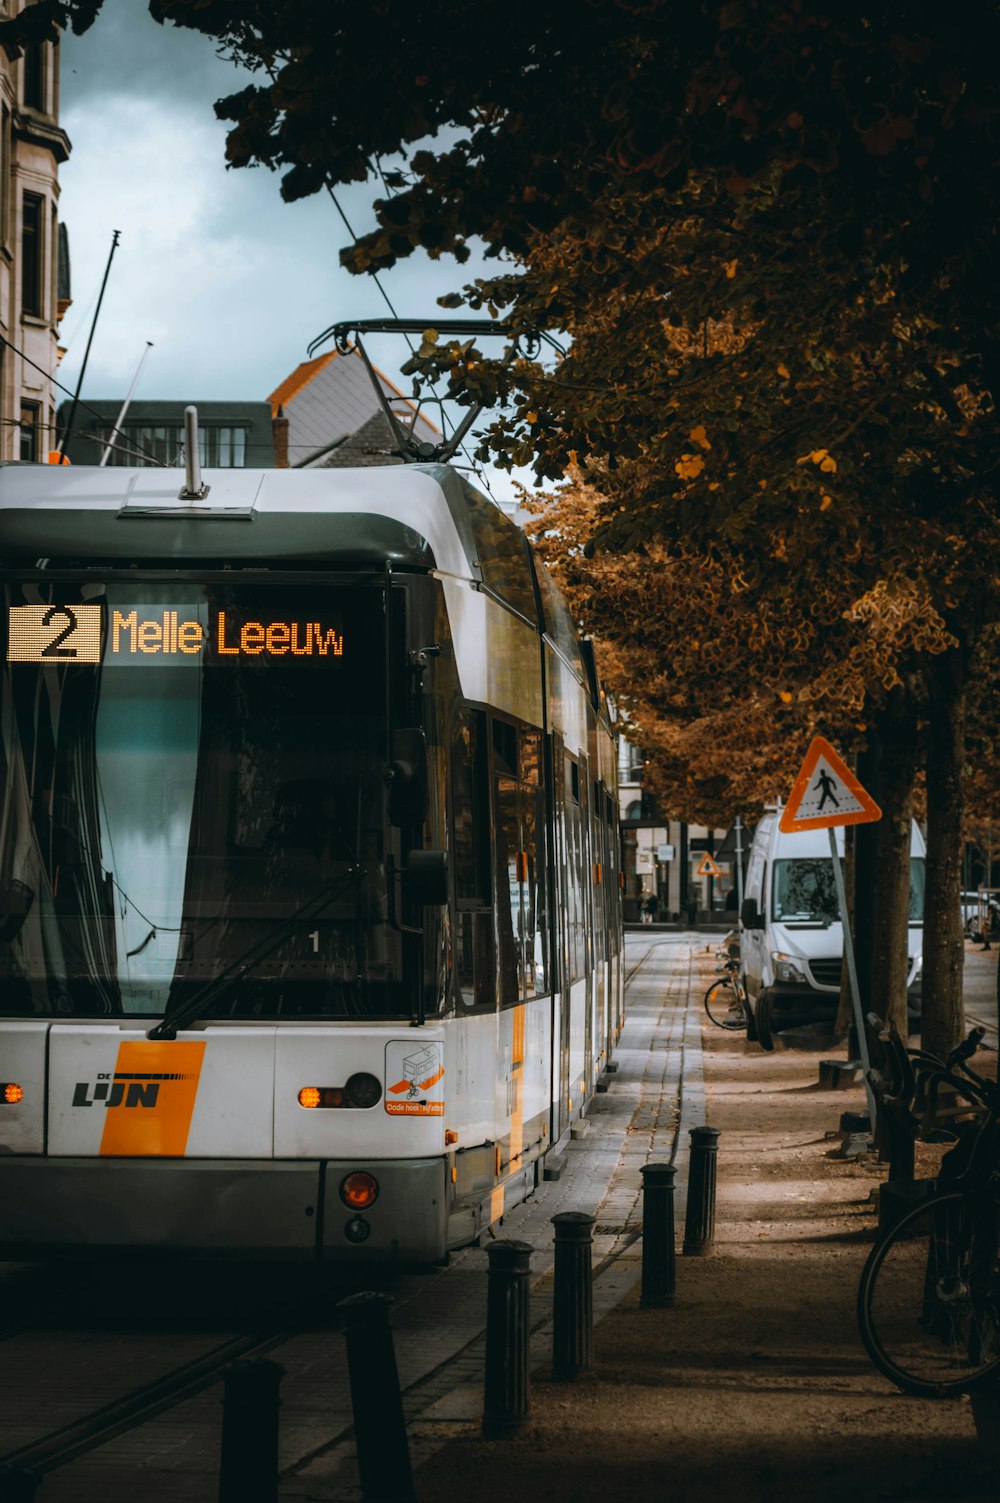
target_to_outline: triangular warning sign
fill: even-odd
[[[832,746],[822,737],[815,737],[810,746],[786,806],[779,819],[779,828],[786,833],[878,821],[881,817],[881,810]]]
[[[721,876],[721,871],[709,853],[706,853],[696,871],[696,875],[700,877],[708,877],[717,878]]]

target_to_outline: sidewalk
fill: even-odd
[[[531,1420],[520,1433],[502,1441],[483,1441],[474,1422],[465,1422],[442,1448],[440,1427],[416,1423],[412,1431],[416,1493],[421,1500],[474,1496],[477,1503],[571,1499],[576,1503],[622,1498],[690,1503],[858,1503],[877,1499],[984,1503],[997,1497],[997,1481],[977,1447],[969,1400],[925,1401],[902,1396],[870,1366],[855,1330],[854,1303],[857,1279],[876,1226],[869,1192],[886,1176],[883,1165],[838,1159],[840,1113],[862,1105],[861,1091],[820,1091],[817,1053],[782,1049],[770,1055],[706,1024],[704,1037],[708,1122],[720,1129],[715,1253],[701,1258],[678,1256],[677,1306],[670,1310],[639,1310],[637,1285],[641,1242],[621,1254],[619,1276],[629,1292],[595,1327],[595,1371],[577,1384],[554,1384],[544,1365],[533,1373]],[[714,964],[700,955],[691,986],[708,985]]]

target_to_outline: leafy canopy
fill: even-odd
[[[997,232],[1000,7],[995,0],[875,0],[860,11],[837,0],[691,0],[588,0],[571,10],[509,0],[351,0],[151,0],[155,19],[199,30],[254,72],[254,83],[218,103],[232,166],[268,165],[288,200],[385,172],[370,232],[341,256],[356,273],[387,269],[416,249],[463,260],[474,236],[498,259],[497,273],[445,301],[501,311],[516,328],[564,331],[570,352],[554,369],[524,358],[505,366],[474,349],[429,336],[410,365],[418,379],[443,376],[460,402],[481,396],[507,404],[481,446],[502,464],[531,463],[540,479],[561,479],[569,465],[594,484],[579,560],[626,551],[651,571],[647,589],[671,590],[658,558],[723,570],[745,595],[747,618],[773,622],[782,692],[800,695],[811,674],[827,683],[852,610],[866,610],[887,637],[851,690],[831,688],[842,710],[860,682],[869,699],[931,652],[976,635],[998,608],[995,393],[1000,379]],[[4,43],[59,25],[87,29],[100,0],[42,0],[0,30]],[[803,600],[824,602],[801,643],[777,630],[782,613],[801,618]],[[593,610],[615,605],[595,587]]]

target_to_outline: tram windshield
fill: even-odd
[[[391,1015],[403,1005],[394,994],[391,943],[381,914],[385,731],[385,592],[376,585],[109,582],[76,586],[45,582],[7,585],[0,624],[2,695],[0,719],[0,1014],[163,1016],[255,951],[260,955],[237,988],[209,988],[205,1016],[245,1017]]]

